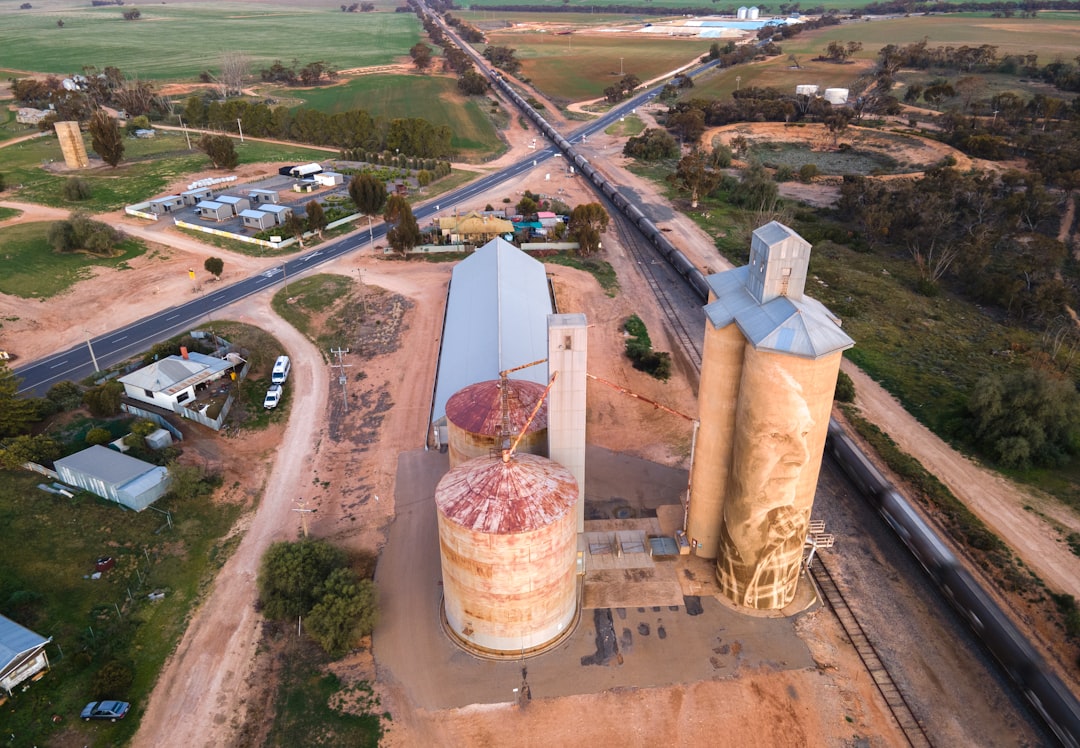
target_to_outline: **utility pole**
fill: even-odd
[[[180,125],[183,129],[187,143],[188,150],[192,150],[190,136],[187,129],[182,120],[182,116],[178,114],[178,118]]]
[[[619,74],[621,77],[624,73],[623,72],[623,62],[624,58],[620,56],[620,69]]]
[[[244,141],[244,137],[242,129],[241,119],[237,118],[238,129],[240,138],[240,141],[243,145]]]
[[[301,515],[303,536],[306,540],[309,536],[308,515],[317,511],[317,508],[307,508],[307,500],[302,497],[294,500],[298,507],[291,510],[298,513]]]
[[[95,371],[95,373],[100,373],[100,371],[96,358],[94,351],[91,344],[91,337],[89,331],[84,329],[87,336],[87,343],[89,351]]]
[[[359,278],[361,301],[362,314],[366,317],[366,289],[363,278],[362,269],[357,267],[357,271]]]
[[[346,384],[347,380],[344,369],[352,366],[343,363],[343,356],[351,351],[339,348],[329,351],[338,357],[338,363],[332,365],[339,369],[339,381],[342,387],[344,407],[346,414],[348,411],[348,401]]]

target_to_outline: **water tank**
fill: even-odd
[[[797,85],[795,91],[796,95],[809,96],[816,95],[819,89],[819,85],[808,84],[803,85]]]
[[[748,11],[748,20],[758,20],[760,15],[760,9],[756,6],[751,6]]]
[[[466,387],[449,398],[446,404],[446,413],[448,429],[448,453],[451,468],[476,457],[489,456],[511,446],[514,438],[524,430],[531,414],[543,397],[546,387],[538,383],[523,380],[507,379],[504,393],[501,379],[481,382]],[[547,404],[545,400],[541,405],[518,445],[517,451],[543,456],[547,456]],[[500,437],[507,430],[511,435],[509,444],[502,444]],[[502,421],[504,408],[506,412],[506,422]]]
[[[826,88],[822,97],[832,105],[846,105],[848,98],[849,90],[845,88]]]
[[[536,651],[561,641],[569,633],[577,611],[576,578],[577,533],[576,522],[577,483],[569,470],[545,458],[527,454],[514,454],[505,463],[501,457],[479,457],[452,468],[440,481],[435,492],[442,571],[445,618],[451,633],[464,647],[484,654],[513,654]]]
[[[745,6],[740,6],[737,11],[737,20],[745,20],[748,15],[748,8]]]

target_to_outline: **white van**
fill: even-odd
[[[287,380],[291,367],[290,357],[282,355],[278,357],[274,365],[271,376],[271,382],[274,384],[282,384]]]

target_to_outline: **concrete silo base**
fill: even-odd
[[[440,598],[439,610],[441,624],[450,641],[469,654],[484,659],[499,661],[510,661],[542,655],[555,649],[573,636],[581,620],[582,600],[584,577],[578,576],[577,583],[575,612],[568,626],[555,638],[544,644],[525,649],[508,651],[488,649],[463,638],[454,630],[446,616],[445,599]]]

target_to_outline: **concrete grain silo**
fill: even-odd
[[[740,6],[737,11],[737,20],[746,20],[748,15],[748,8],[745,6]]]
[[[577,545],[575,506],[579,496],[576,481],[568,470],[544,457],[516,453],[507,457],[479,457],[453,468],[440,480],[435,493],[441,558],[445,617],[450,632],[463,646],[480,654],[505,655],[534,652],[560,641],[571,629],[577,613],[576,557]]]
[[[445,403],[448,429],[448,452],[451,469],[473,458],[491,456],[511,447],[517,436],[525,431],[516,449],[520,452],[543,456],[547,456],[547,405],[543,398],[546,388],[539,383],[514,379],[499,379],[476,383],[457,392]]]
[[[760,10],[757,6],[753,6],[748,9],[748,20],[758,20],[760,16]]]

